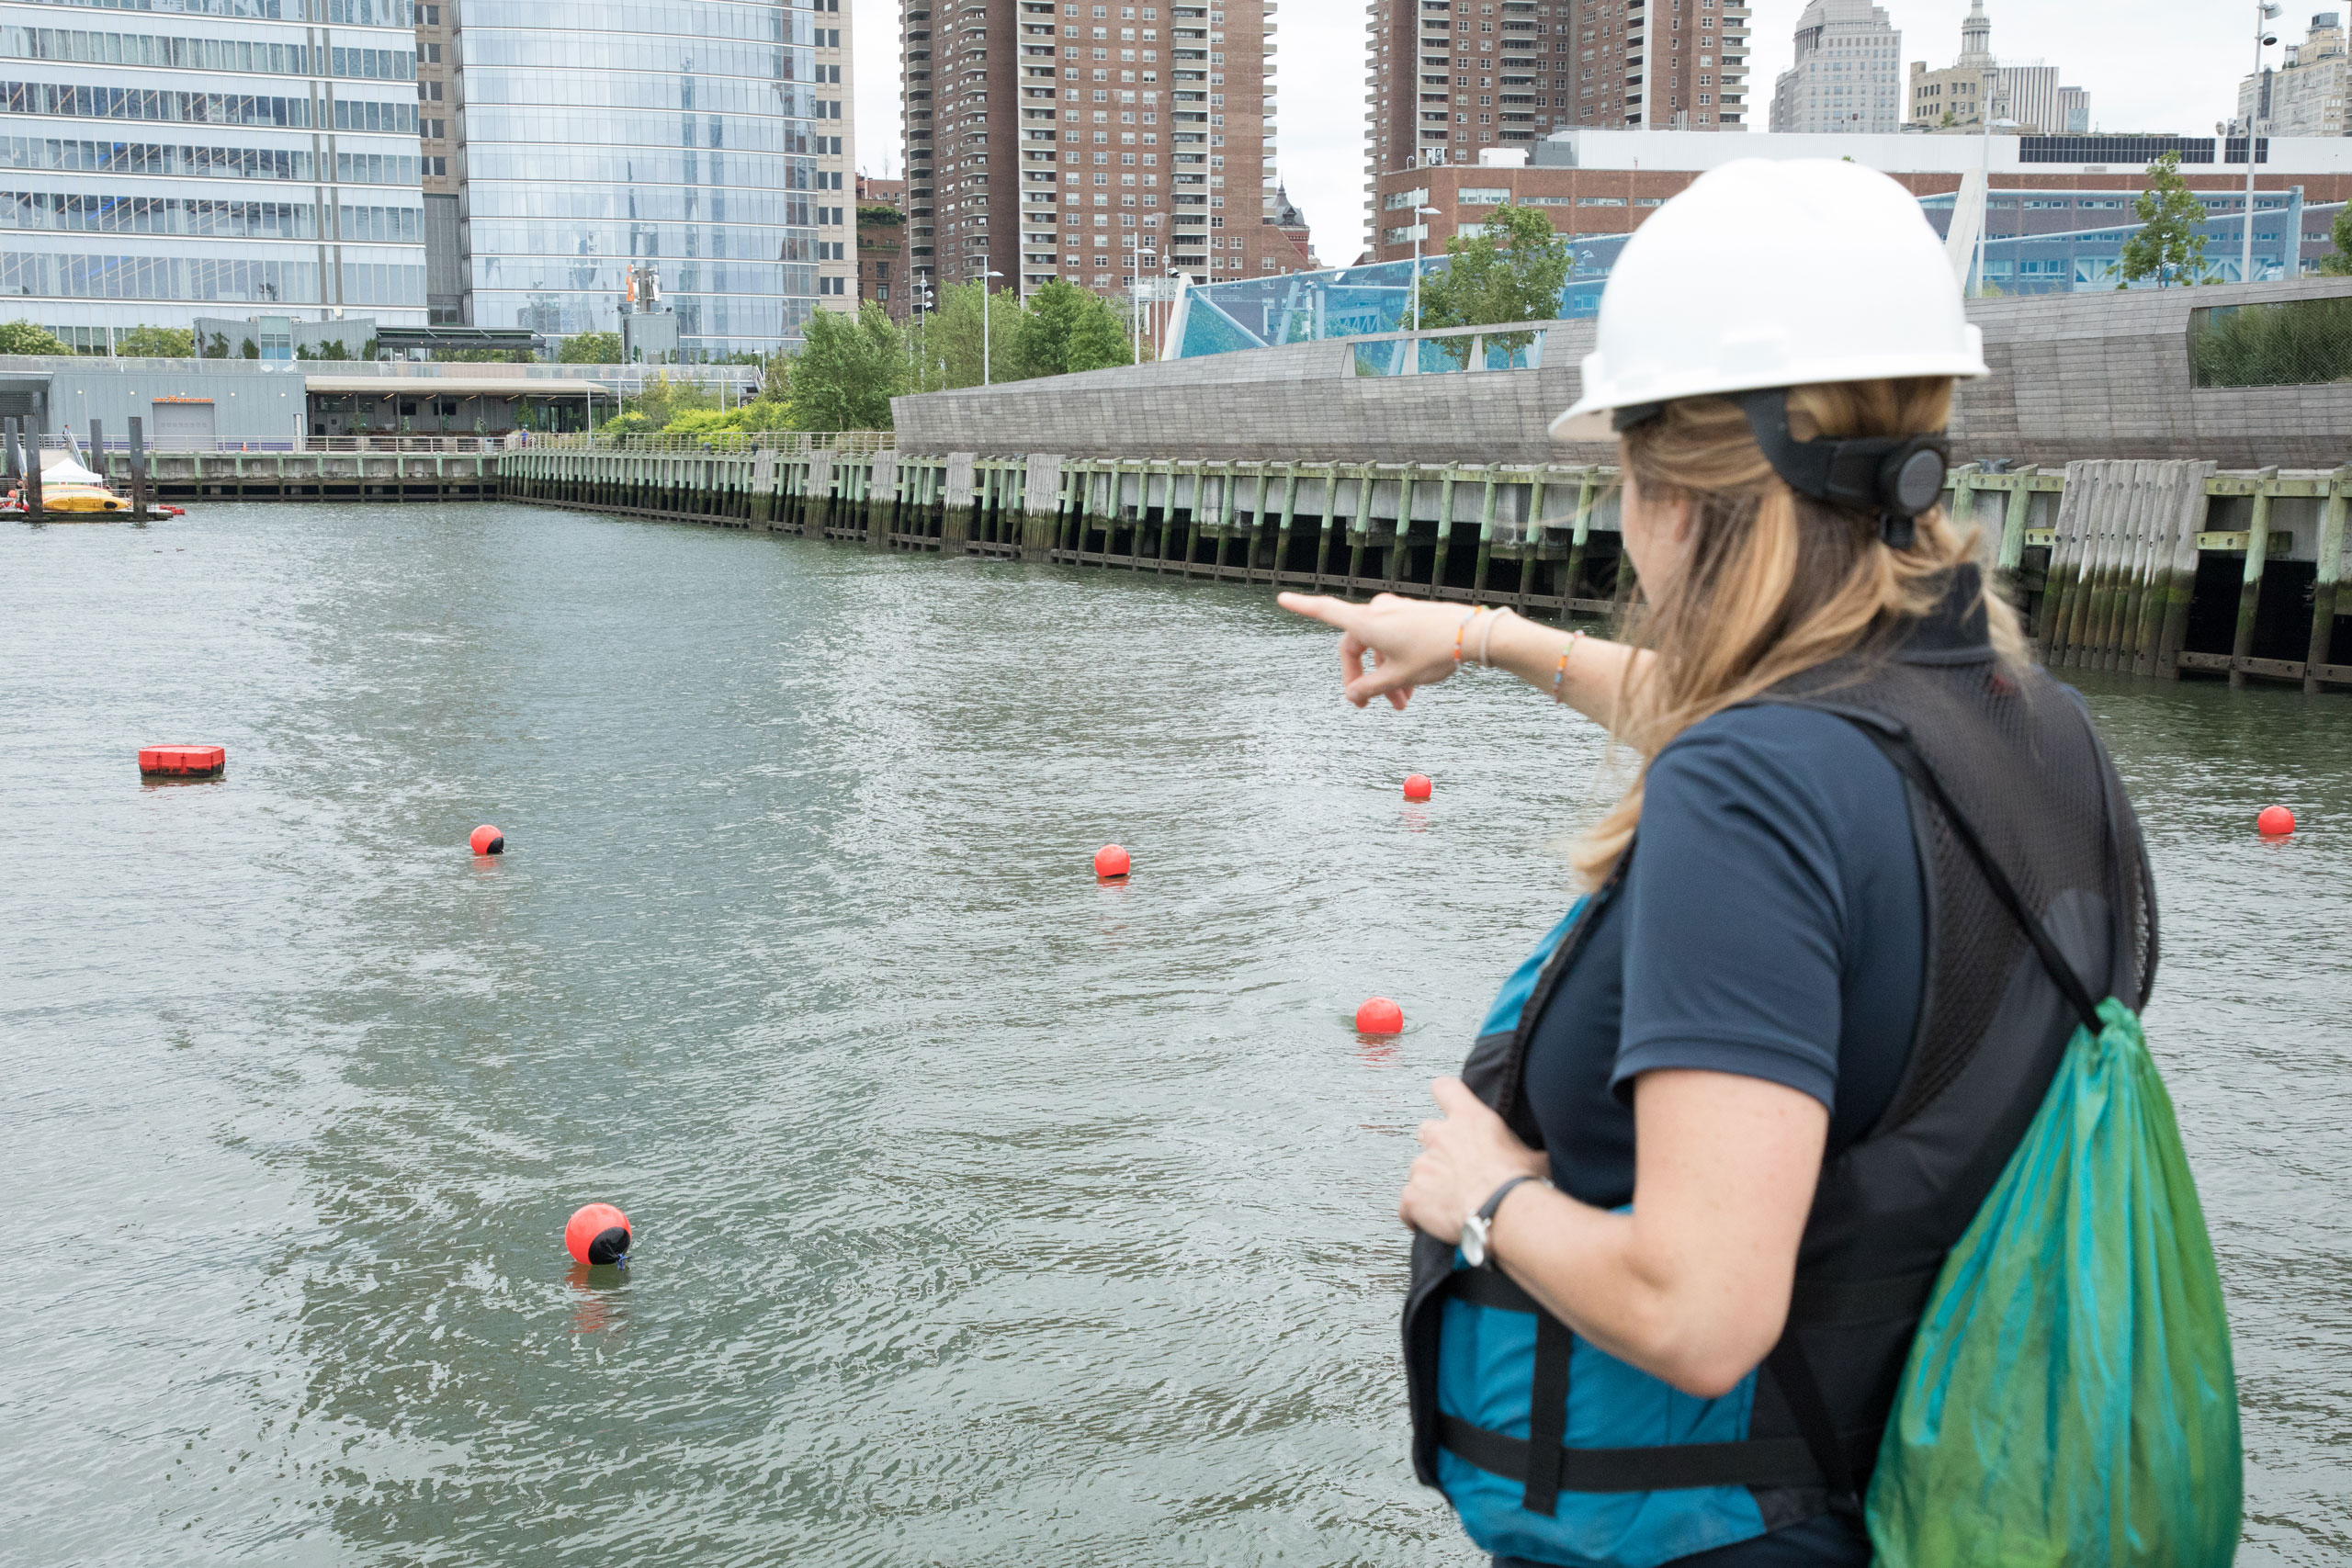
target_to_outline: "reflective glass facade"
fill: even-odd
[[[0,0],[0,288],[10,296],[5,313],[47,326],[82,347],[103,346],[109,328],[189,325],[195,316],[368,314],[392,324],[423,324],[424,299],[413,6],[397,0]]]
[[[700,359],[795,344],[818,295],[820,209],[845,200],[825,189],[817,160],[839,125],[839,68],[818,63],[816,12],[770,0],[645,0],[564,8],[560,30],[540,0],[467,0],[458,38],[464,103],[460,219],[469,323],[555,334],[616,330],[628,268],[647,260],[658,265],[665,304],[677,312],[682,357]]]
[[[1184,357],[1283,344],[1355,337],[1412,329],[1412,264],[1410,260],[1200,286],[1189,290],[1171,357]],[[1576,262],[1560,296],[1559,317],[1566,320],[1597,313],[1600,291],[1627,236],[1613,234],[1570,237]],[[1442,274],[1449,263],[1445,256],[1432,256],[1421,259],[1424,278]]]
[[[2116,287],[2123,243],[2141,227],[2135,220],[2136,191],[1996,190],[1985,201],[1983,292],[2003,295],[2057,293]],[[2208,216],[2203,224],[2205,281],[2262,281],[2301,276],[2333,248],[2327,233],[2343,203],[2305,204],[2298,188],[2256,191],[2252,277],[2241,278],[2245,234],[2244,193],[2198,191]],[[1922,197],[1922,206],[1939,235],[1949,231],[1954,197],[1945,195]]]

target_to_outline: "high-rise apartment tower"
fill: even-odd
[[[371,316],[389,324],[425,324],[425,256],[419,192],[418,75],[409,0],[285,0],[270,6],[65,6],[10,2],[0,6],[11,68],[6,92],[12,124],[6,144],[14,175],[0,275],[12,314],[50,328],[81,347],[105,348],[109,333],[138,325],[188,328],[198,315]],[[263,333],[265,352],[291,342],[282,323]]]
[[[1728,0],[1373,0],[1368,19],[1371,176],[1419,164],[1475,162],[1481,151],[1529,144],[1559,129],[1575,126],[1746,130],[1749,10]]]
[[[1795,31],[1794,64],[1777,78],[1769,124],[1774,132],[1894,132],[1904,118],[1899,31],[1890,26],[1886,11],[1863,0],[1811,0],[1800,16]]]
[[[1103,4],[1061,0],[901,0],[909,254],[915,283],[959,284],[996,274],[992,287],[1029,292],[1056,276],[1106,293],[1179,268],[1203,281],[1281,270],[1294,251],[1265,212],[1274,121],[1273,5],[1256,0]]]
[[[627,0],[623,5],[562,6],[560,21],[538,0],[441,0],[418,19],[420,46],[439,49],[443,100],[426,103],[435,136],[431,196],[454,196],[463,205],[454,266],[436,255],[435,276],[455,283],[458,318],[473,326],[526,329],[552,337],[615,329],[633,270],[658,270],[662,303],[675,311],[680,358],[697,360],[794,344],[811,309],[831,299],[854,310],[849,10],[836,0]]]

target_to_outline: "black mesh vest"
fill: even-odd
[[[1958,570],[1939,609],[1865,652],[1805,673],[1761,698],[1828,710],[1859,725],[1905,771],[1928,908],[1928,957],[1917,1033],[1901,1079],[1879,1123],[1825,1166],[1801,1246],[1788,1327],[1759,1373],[1747,1440],[1624,1449],[1566,1449],[1561,1443],[1569,1332],[1498,1270],[1453,1270],[1452,1246],[1417,1235],[1403,1326],[1417,1475],[1433,1485],[1441,1444],[1482,1469],[1525,1483],[1525,1506],[1551,1515],[1559,1492],[1634,1492],[1726,1484],[1750,1487],[1769,1530],[1834,1507],[1858,1507],[1919,1316],[1945,1255],[1962,1235],[2034,1117],[2077,1019],[1917,776],[1923,767],[1968,820],[2090,992],[2141,1009],[2154,975],[2157,932],[2143,843],[2120,784],[2079,698],[2038,670],[2003,670],[1989,646],[1978,570]],[[1529,1439],[1504,1438],[1440,1415],[1436,1401],[1438,1337],[1445,1295],[1538,1314]],[[1526,1050],[1537,1019],[1577,953],[1580,931],[1572,931],[1551,959],[1513,1029],[1480,1038],[1463,1069],[1464,1081],[1533,1146],[1542,1139],[1520,1093]],[[1614,879],[1597,892],[1580,929],[1615,891]]]

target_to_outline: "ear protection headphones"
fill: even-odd
[[[1948,440],[1940,434],[1894,437],[1819,438],[1801,442],[1791,434],[1786,407],[1787,387],[1724,394],[1741,406],[1756,441],[1775,471],[1792,490],[1829,504],[1878,514],[1881,538],[1893,548],[1909,548],[1916,537],[1916,516],[1936,504],[1942,490],[1949,460]],[[1661,414],[1664,403],[1647,403],[1613,410],[1612,425],[1620,434]]]

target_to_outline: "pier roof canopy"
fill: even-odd
[[[309,376],[305,378],[306,389],[312,394],[439,397],[477,395],[508,397],[618,396],[612,389],[595,381],[581,378],[399,377]]]

